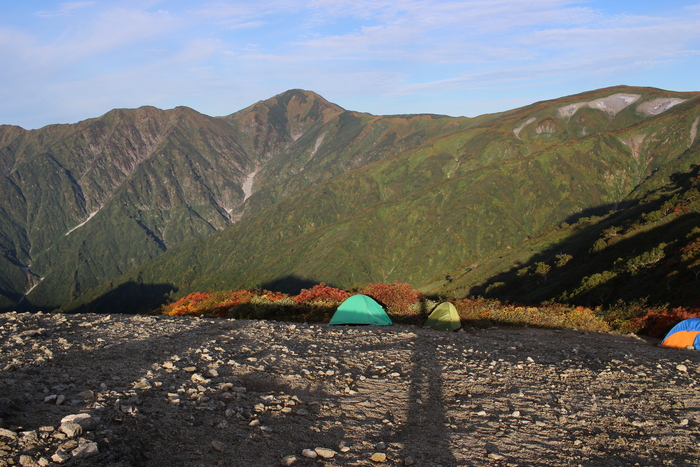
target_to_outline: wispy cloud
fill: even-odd
[[[691,80],[700,70],[700,5],[694,0],[680,6],[649,6],[637,11],[631,2],[625,11],[596,0],[305,0],[216,1],[204,3],[154,0],[116,0],[112,2],[69,2],[38,12],[24,6],[5,16],[0,5],[1,100],[0,121],[35,126],[59,118],[65,120],[86,118],[113,107],[136,105],[191,105],[206,113],[222,115],[295,86],[315,90],[332,99],[372,106],[368,111],[394,113],[416,103],[435,106],[415,110],[442,113],[469,105],[456,100],[473,98],[475,89],[482,104],[492,94],[494,103],[520,101],[522,97],[501,95],[506,88],[538,100],[559,88],[569,93],[580,91],[582,83],[620,84],[652,73],[656,81],[642,83],[662,87],[697,87]],[[675,66],[688,70],[688,77],[668,71]]]
[[[54,10],[42,10],[35,13],[36,16],[44,18],[49,18],[62,16],[66,16],[74,11],[89,7],[94,5],[98,2],[92,1],[84,1],[82,2],[71,2],[61,3],[58,9]]]

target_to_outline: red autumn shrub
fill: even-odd
[[[399,314],[409,313],[412,305],[418,303],[421,298],[421,293],[413,288],[410,284],[396,281],[391,284],[383,282],[368,284],[359,292],[365,295],[369,296],[384,306],[388,311]]]
[[[196,314],[197,304],[205,300],[210,297],[211,294],[199,292],[193,292],[171,304],[164,306],[163,313],[171,316],[175,315],[180,316]]]
[[[309,289],[302,289],[299,294],[295,297],[292,298],[299,304],[306,303],[304,304],[319,302],[341,302],[353,295],[347,291],[328,286],[323,282],[317,285],[316,285]]]
[[[660,312],[655,310],[649,312],[645,315],[641,317],[633,319],[630,323],[631,327],[638,329],[638,332],[645,333],[652,337],[663,338],[670,331],[673,326],[686,319],[693,318],[700,318],[700,312],[687,310],[681,307],[677,307],[670,310]]]

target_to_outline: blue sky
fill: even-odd
[[[471,116],[511,109],[534,102],[618,84],[650,86],[679,91],[700,91],[700,1],[452,0],[279,0],[198,2],[173,0],[82,0],[69,2],[0,0],[0,124],[15,124],[31,130],[52,123],[71,123],[101,115],[112,109],[151,105],[165,109],[185,105],[211,116],[226,115],[292,88],[312,90],[347,109],[379,114],[424,113]]]

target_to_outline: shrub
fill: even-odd
[[[677,307],[670,310],[658,311],[660,310],[652,310],[648,312],[643,316],[632,320],[629,325],[632,329],[637,329],[637,332],[645,333],[653,337],[662,338],[669,332],[671,328],[680,322],[689,318],[700,318],[700,312],[687,310],[681,307]]]
[[[299,294],[292,299],[298,304],[304,304],[321,302],[325,303],[329,302],[334,303],[343,301],[352,295],[350,292],[329,286],[328,287],[324,282],[314,286],[310,289],[302,289]]]
[[[411,314],[412,305],[419,302],[421,298],[421,293],[413,288],[410,284],[395,282],[391,284],[384,282],[369,284],[362,289],[360,293],[370,296],[385,307],[387,311],[397,314]]]

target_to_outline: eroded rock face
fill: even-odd
[[[698,465],[700,436],[699,353],[662,348],[636,337],[567,331],[496,328],[446,334],[410,326],[370,327],[332,327],[325,325],[135,316],[20,314],[0,314],[0,419],[0,465],[92,465],[312,465],[304,452],[317,454],[328,465],[367,465],[375,455],[386,465],[475,465],[502,462],[515,465],[605,465],[612,458],[620,465]],[[61,405],[43,403],[49,394],[66,395]]]

